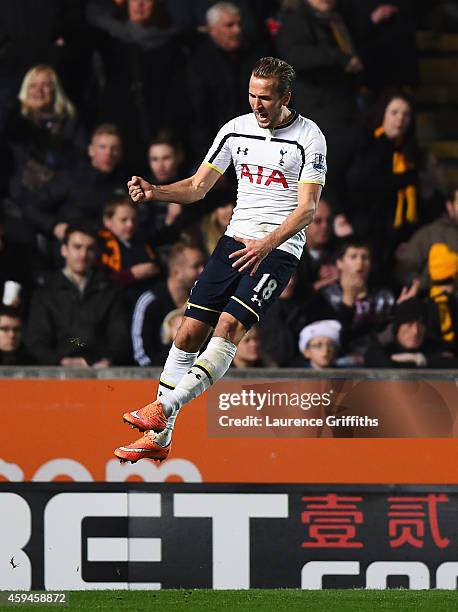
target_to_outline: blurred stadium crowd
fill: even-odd
[[[458,366],[458,184],[445,185],[437,158],[417,145],[415,125],[415,91],[419,83],[416,30],[458,32],[458,13],[455,2],[416,0],[236,0],[232,3],[191,0],[17,0],[0,3],[0,200],[0,278],[3,303],[0,307],[0,364],[105,367],[109,365],[161,366],[183,313],[188,293],[229,221],[236,198],[236,177],[228,173],[203,202],[186,207],[158,202],[132,205],[125,184],[133,173],[160,185],[186,177],[198,166],[220,127],[232,117],[249,112],[247,87],[252,65],[260,57],[273,54],[291,63],[298,73],[291,107],[319,124],[328,141],[328,181],[314,222],[307,230],[307,245],[294,278],[257,328],[250,330],[240,345],[233,367],[329,367],[452,368]]]

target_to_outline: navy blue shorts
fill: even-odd
[[[290,253],[277,249],[273,250],[261,263],[254,276],[249,275],[250,270],[240,272],[231,266],[235,261],[229,258],[230,254],[245,247],[245,245],[227,236],[222,236],[216,248],[197,281],[190,294],[185,316],[201,321],[215,328],[221,312],[229,313],[242,323],[247,330],[254,324],[259,321],[262,315],[282,292],[297,267],[298,259]]]

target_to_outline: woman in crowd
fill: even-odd
[[[35,160],[44,164],[51,170],[56,170],[74,162],[74,146],[82,152],[87,144],[86,135],[78,119],[76,109],[64,91],[57,73],[52,67],[41,64],[30,69],[24,77],[18,95],[19,107],[16,113],[16,121],[12,130],[13,144],[24,147]]]
[[[51,182],[61,171],[73,167],[83,153],[86,143],[85,131],[79,121],[76,109],[65,93],[56,72],[52,67],[40,64],[33,67],[25,75],[18,94],[18,103],[8,123],[9,127],[7,136],[10,150],[10,179],[9,198],[5,205],[5,220],[6,232],[16,241],[30,246],[36,244],[37,235],[50,238],[57,221],[54,198],[48,198],[48,189]]]
[[[364,236],[374,244],[383,260],[387,260],[396,246],[410,237],[419,224],[417,188],[417,147],[414,134],[412,101],[403,92],[393,92],[387,94],[378,104],[368,132],[364,136],[348,173],[347,188],[346,216],[353,228],[355,234]]]
[[[117,6],[95,2],[89,3],[87,11],[88,22],[95,28],[97,45],[102,61],[103,85],[98,104],[98,120],[116,123],[119,127],[124,141],[126,159],[130,161],[133,168],[142,168],[148,143],[159,129],[173,129],[178,133],[183,125],[180,121],[185,106],[181,102],[185,95],[183,91],[184,57],[175,31],[171,27],[165,4],[159,0],[127,0]]]

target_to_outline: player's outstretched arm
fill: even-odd
[[[167,185],[154,185],[140,177],[134,175],[127,184],[130,196],[134,202],[152,201],[157,200],[165,202],[176,202],[182,204],[192,203],[202,199],[215,184],[220,177],[220,173],[207,165],[201,165],[197,171],[192,177]]]
[[[291,213],[288,216],[279,227],[263,239],[255,240],[240,238],[234,235],[234,239],[244,243],[246,247],[231,254],[229,257],[234,260],[233,267],[237,268],[241,271],[250,269],[250,275],[254,275],[262,260],[273,250],[299,231],[304,228],[312,222],[318,205],[322,189],[321,184],[301,183],[298,186],[298,204],[295,210]]]

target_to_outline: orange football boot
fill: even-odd
[[[158,433],[164,430],[167,422],[167,417],[164,412],[162,404],[158,399],[154,402],[146,405],[138,410],[124,413],[123,420],[134,428],[138,428],[141,432],[146,431],[154,431]]]
[[[135,464],[138,460],[146,458],[161,462],[168,457],[171,446],[171,441],[165,448],[155,442],[156,435],[153,431],[148,431],[140,438],[134,442],[126,446],[122,446],[115,449],[114,454],[119,458],[121,463],[129,461]]]

